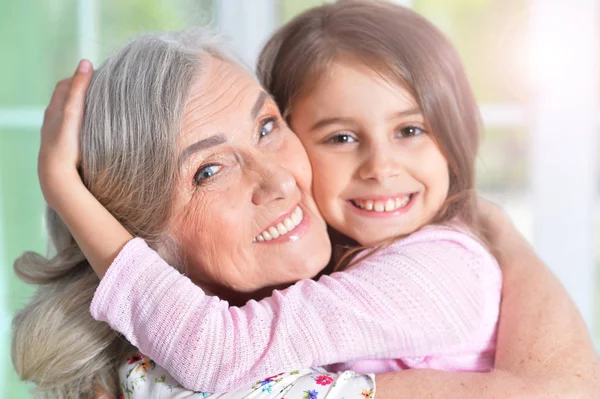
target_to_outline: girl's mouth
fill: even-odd
[[[414,196],[414,192],[406,195],[393,197],[374,199],[355,199],[350,201],[355,207],[367,212],[380,213],[392,213],[407,207],[411,202]]]

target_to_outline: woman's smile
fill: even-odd
[[[267,242],[276,243],[290,241],[295,241],[301,238],[304,233],[308,230],[309,222],[309,217],[304,217],[304,213],[300,205],[296,205],[292,211],[288,212],[280,217],[268,227],[265,229],[253,239],[253,243],[262,243]]]

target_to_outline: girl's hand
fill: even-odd
[[[44,121],[41,131],[41,144],[38,161],[38,172],[41,188],[48,205],[54,209],[66,225],[97,275],[101,278],[123,246],[131,239],[131,235],[85,187],[78,173],[77,167],[80,160],[80,134],[84,111],[86,93],[93,74],[92,64],[86,60],[82,60],[72,78],[67,79],[58,83],[44,117]]]
[[[60,208],[61,198],[68,194],[70,186],[82,183],[77,171],[79,160],[80,133],[84,110],[85,95],[92,77],[93,68],[91,62],[82,59],[73,77],[60,81],[57,85],[45,113],[41,133],[41,144],[38,159],[38,174],[42,191],[47,203],[54,209]]]

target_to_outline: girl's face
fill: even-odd
[[[365,246],[373,246],[393,237],[411,233],[431,219],[440,208],[448,195],[449,173],[446,160],[426,128],[426,123],[414,98],[406,89],[388,82],[366,66],[348,61],[334,63],[320,81],[316,88],[296,101],[291,116],[291,125],[307,150],[313,171],[313,193],[319,208],[326,221],[335,229]]]

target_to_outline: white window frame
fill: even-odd
[[[532,81],[536,90],[531,122],[531,179],[533,195],[534,227],[534,246],[540,255],[562,282],[580,310],[589,329],[598,337],[595,315],[595,288],[596,282],[595,247],[600,241],[595,230],[598,173],[597,166],[600,126],[598,122],[600,54],[600,3],[596,0],[530,0],[530,48]]]

